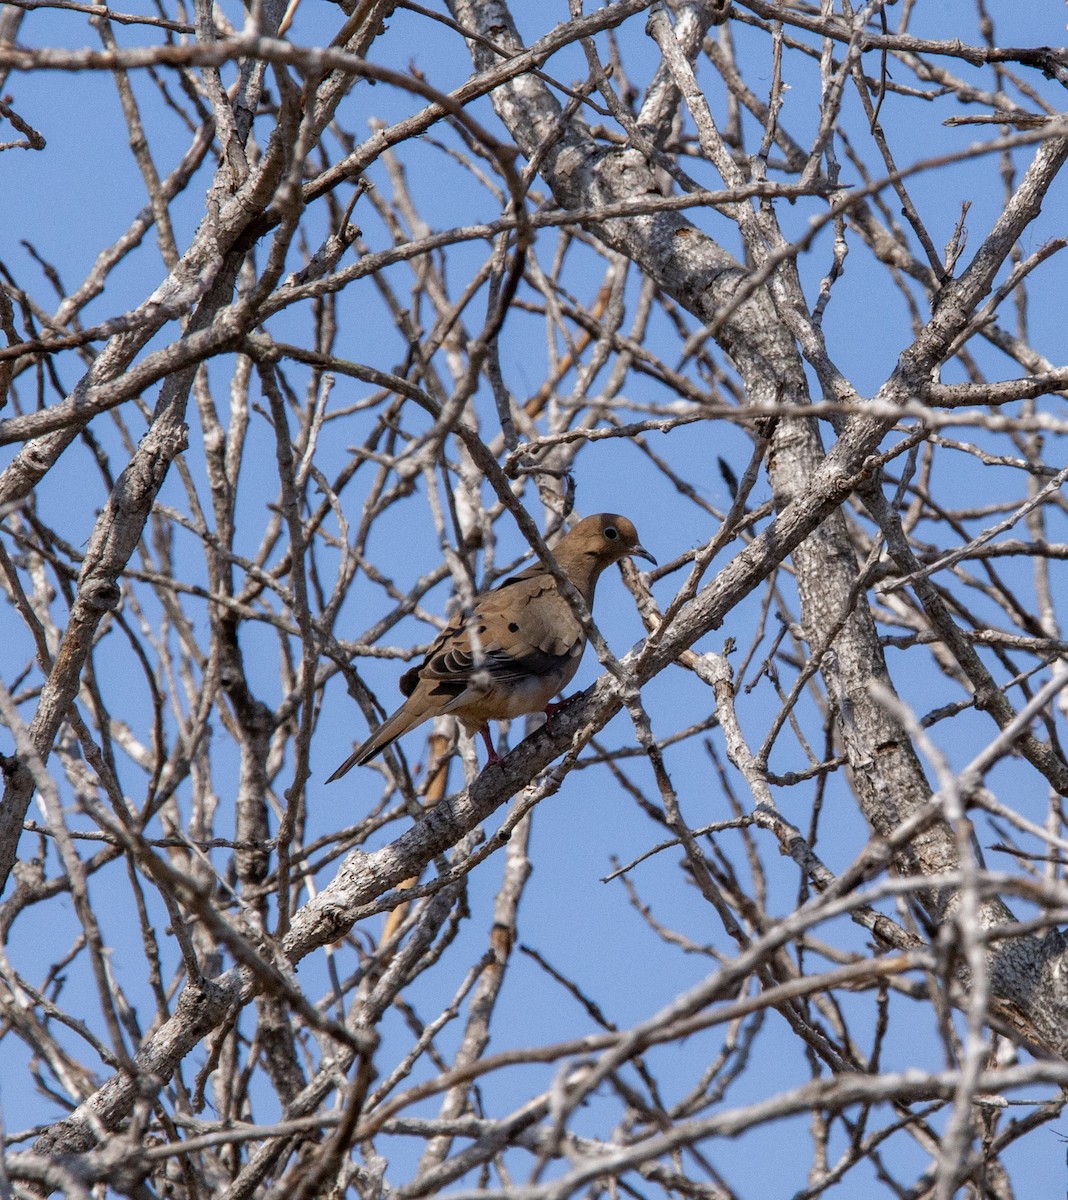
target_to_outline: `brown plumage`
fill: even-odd
[[[401,676],[400,689],[407,699],[326,781],[332,782],[358,764],[364,764],[397,738],[425,721],[448,713],[458,718],[468,734],[482,733],[492,763],[498,759],[489,736],[488,723],[542,710],[551,716],[553,699],[573,679],[585,647],[586,637],[551,573],[539,562],[478,597],[471,611],[454,619],[432,644],[424,660]],[[625,557],[634,556],[657,562],[639,541],[635,527],[627,518],[614,514],[600,514],[581,521],[551,549],[558,564],[592,610],[595,587],[604,568]]]

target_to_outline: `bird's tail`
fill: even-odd
[[[366,763],[395,740],[424,719],[425,715],[414,713],[404,704],[386,719],[365,742],[360,745],[328,778],[325,782],[330,783],[342,777],[355,766]]]

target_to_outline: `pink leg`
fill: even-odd
[[[487,766],[491,765],[500,761],[500,757],[496,751],[490,736],[488,723],[481,728],[480,732],[483,738],[488,754]]]

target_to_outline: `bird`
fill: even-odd
[[[406,700],[327,779],[328,784],[342,777],[355,766],[365,764],[404,733],[426,721],[442,715],[455,715],[470,737],[480,732],[488,752],[488,766],[500,760],[489,734],[488,723],[544,710],[548,719],[569,700],[552,703],[576,674],[587,637],[551,572],[540,561],[476,597],[469,611],[457,615],[432,643],[424,659],[401,676],[400,689]],[[619,514],[604,513],[582,519],[552,547],[553,558],[591,610],[597,581],[606,567],[626,557],[639,557],[656,565],[656,558],[642,546],[633,522]]]

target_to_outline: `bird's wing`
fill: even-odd
[[[535,677],[548,677],[561,672],[581,653],[585,643],[582,630],[551,576],[542,569],[517,576],[479,598],[469,616],[453,621],[433,643],[422,663],[405,673],[400,684],[403,694],[411,697],[418,687],[425,695],[446,701],[463,693],[479,667],[488,675],[487,684],[508,686]]]

